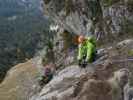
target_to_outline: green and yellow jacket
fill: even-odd
[[[79,44],[78,51],[78,60],[82,60],[84,56],[85,56],[88,61],[89,62],[93,62],[96,51],[96,39],[93,37],[89,37],[88,39],[81,44]]]

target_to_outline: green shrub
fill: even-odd
[[[128,0],[126,3],[129,11],[132,12],[133,12],[133,0]]]
[[[68,31],[64,31],[61,35],[63,39],[64,43],[63,41],[64,45],[63,43],[64,48],[63,46],[64,51],[68,51],[67,50],[72,44],[72,37],[73,39],[72,35],[72,33],[71,35]]]
[[[130,5],[130,4],[133,5],[133,0],[128,0],[126,3]]]
[[[131,50],[129,50],[128,53],[129,56],[133,56],[133,49]]]
[[[66,15],[69,15],[72,10],[73,12],[74,7],[73,9],[73,4],[72,0],[65,0],[65,7]]]
[[[47,4],[52,0],[43,0],[45,4]]]
[[[114,4],[115,3],[119,2],[121,0],[102,0],[103,4],[107,6],[110,6]]]

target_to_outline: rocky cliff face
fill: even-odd
[[[29,100],[29,99],[32,95],[37,94],[35,93],[39,90],[38,89],[36,86],[38,85],[37,80],[37,78],[39,74],[39,72],[37,68],[34,63],[34,59],[30,60],[25,63],[21,63],[15,66],[11,69],[8,72],[5,79],[4,80],[0,85],[0,99],[3,100],[10,100],[8,99],[15,100]]]
[[[90,64],[84,69],[82,69],[76,65],[69,66],[65,68],[55,75],[53,79],[45,86],[43,88],[40,93],[37,94],[30,99],[31,100],[80,100],[107,100],[131,100],[129,99],[122,99],[124,98],[122,93],[127,94],[126,98],[130,95],[131,97],[132,93],[131,91],[131,95],[122,89],[126,86],[123,84],[126,84],[132,82],[133,71],[131,70],[133,66],[132,67],[133,62],[131,57],[133,56],[130,52],[131,52],[133,48],[132,43],[133,45],[133,40],[131,39],[132,40],[127,40],[123,41],[112,47],[105,48],[102,50],[98,50],[99,54],[104,54],[97,61],[92,64]],[[129,76],[129,72],[130,70],[130,74]],[[132,87],[132,85],[129,86]],[[129,89],[130,88],[126,89],[129,90]]]
[[[130,33],[131,34],[133,30],[132,31],[133,23],[133,7],[132,9],[133,4],[132,0],[89,0],[55,0],[57,1],[51,0],[44,0],[44,9],[45,9],[44,13],[49,16],[56,22],[60,24],[61,26],[62,27],[70,32],[72,32],[76,34],[90,34],[90,31],[92,34],[99,32],[101,32],[100,36],[112,36],[115,40],[115,37]]]
[[[31,100],[69,100],[67,99],[74,100],[104,100],[105,98],[108,100],[119,100],[124,98],[122,93],[126,94],[127,92],[123,90],[124,86],[123,84],[127,83],[127,81],[121,82],[116,80],[120,79],[121,75],[119,73],[117,78],[113,73],[121,72],[121,68],[125,68],[129,71],[132,67],[132,60],[128,62],[128,58],[132,56],[130,52],[132,51],[132,40],[126,40],[116,45],[112,45],[114,46],[101,50],[100,55],[105,55],[100,58],[93,64],[91,64],[85,69],[81,69],[77,66],[72,65],[72,66],[64,69],[58,73],[50,83],[45,86],[40,93],[32,97]],[[74,0],[44,0],[44,11],[46,15],[47,15],[60,25],[60,27],[67,31],[71,33],[88,35],[92,34],[99,38],[104,41],[110,41],[119,40],[131,36],[133,31],[132,29],[133,25],[132,21],[133,17],[132,1],[130,0]],[[131,77],[130,81],[133,79]]]
[[[133,74],[132,70],[133,56],[133,39],[126,40],[114,45],[110,42],[113,46],[105,48],[98,50],[98,54],[99,58],[97,61],[92,64],[90,64],[84,69],[79,68],[77,65],[73,65],[73,62],[75,62],[74,57],[75,51],[68,55],[64,49],[64,43],[67,43],[70,39],[64,39],[57,33],[54,38],[51,39],[46,37],[48,41],[48,46],[47,51],[51,51],[48,53],[50,54],[54,52],[55,61],[58,67],[57,73],[51,81],[39,92],[34,87],[34,85],[38,85],[36,82],[37,69],[31,64],[35,61],[34,60],[24,64],[21,66],[15,67],[8,72],[7,76],[0,86],[0,97],[4,100],[9,100],[9,98],[13,98],[13,100],[27,100],[25,99],[36,100],[86,100],[90,99],[93,100],[109,100],[120,100],[123,96],[123,91],[125,94],[128,93],[123,90],[125,83],[132,83],[132,78]],[[44,9],[45,15],[47,15],[57,23],[64,32],[77,34],[81,34],[88,35],[93,34],[97,37],[104,41],[109,40],[113,41],[118,39],[118,41],[122,39],[121,37],[125,38],[131,36],[133,31],[132,29],[133,25],[133,7],[132,9],[133,1],[131,0],[72,0],[44,0]],[[123,76],[127,78],[129,74],[130,69],[131,76],[130,82],[122,79],[122,84],[120,77]],[[71,45],[66,44],[67,49]],[[33,80],[35,84],[31,84]],[[40,38],[36,39],[40,41]],[[58,62],[62,64],[58,65]],[[13,74],[17,71],[18,73]],[[18,91],[21,89],[23,91]],[[107,37],[103,39],[103,37]],[[20,94],[24,94],[23,96]]]
[[[67,99],[74,100],[88,100],[88,98],[92,99],[93,100],[105,100],[106,97],[107,99],[108,100],[119,100],[117,99],[112,99],[112,95],[113,93],[111,92],[113,88],[108,81],[110,78],[114,77],[113,74],[115,72],[121,72],[121,69],[129,69],[131,73],[131,76],[133,76],[132,68],[133,62],[132,60],[131,62],[129,58],[133,56],[133,40],[129,39],[121,42],[114,46],[101,49],[98,52],[98,54],[102,55],[95,63],[87,65],[89,66],[82,70],[79,66],[75,65],[68,66],[62,70],[58,70],[53,79],[47,85],[40,89],[37,79],[40,74],[40,68],[42,67],[40,58],[35,58],[30,60],[25,63],[22,63],[16,66],[15,66],[9,70],[6,77],[2,83],[0,85],[0,99],[3,100],[54,100],[69,100]],[[130,88],[132,85],[128,84]],[[133,80],[132,77],[129,79]],[[126,90],[129,92],[129,89]],[[118,81],[113,81],[116,82]],[[129,99],[124,99],[127,100]]]
[[[91,34],[96,36],[97,40],[100,40],[96,43],[100,46],[99,44],[108,44],[113,45],[112,43],[116,44],[116,42],[128,37],[133,36],[132,32],[133,32],[132,28],[133,26],[133,20],[132,22],[133,17],[132,4],[133,4],[131,0],[108,0],[110,1],[102,0],[56,0],[58,1],[50,0],[44,0],[44,14],[46,15],[59,25],[59,30],[60,30],[56,35],[53,43],[55,55],[56,60],[58,61],[65,56],[66,52],[64,52],[64,49],[65,41],[69,44],[71,45],[67,46],[66,46],[69,50],[70,46],[74,47],[74,44],[73,46],[68,42],[72,41],[72,39],[68,39],[64,40],[66,39],[60,36],[64,31],[67,32],[67,36],[69,33],[71,37],[71,38],[76,37],[73,35],[81,34],[86,36],[91,35]],[[68,37],[64,35],[64,37],[66,37],[67,38]],[[73,36],[71,36],[72,33]],[[61,64],[64,65],[64,63]]]

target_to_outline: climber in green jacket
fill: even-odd
[[[78,57],[79,65],[81,65],[83,60],[87,63],[93,63],[91,62],[95,61],[96,51],[96,39],[95,38],[91,36],[86,38],[83,36],[79,36],[78,41],[79,45],[78,50]]]

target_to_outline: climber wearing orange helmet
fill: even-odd
[[[84,41],[85,41],[84,35],[83,37],[82,35],[78,37],[78,42],[79,44],[83,42]]]
[[[79,44],[78,49],[78,58],[77,56],[79,63],[80,66],[82,62],[82,60],[85,60],[86,63],[90,63],[94,61],[95,60],[96,50],[96,42],[95,38],[91,36],[86,38],[83,36],[79,36],[78,41]]]

